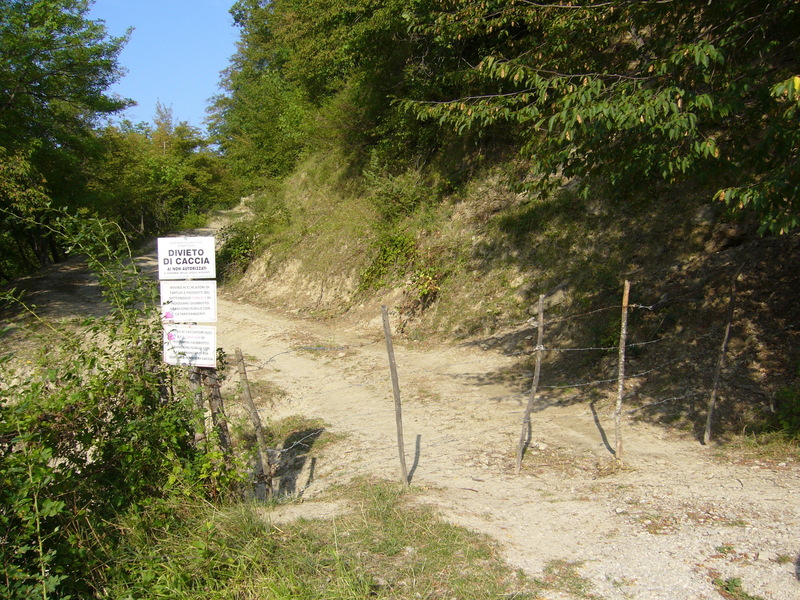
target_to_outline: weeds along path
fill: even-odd
[[[541,400],[532,417],[532,440],[519,477],[514,475],[514,462],[528,381],[502,382],[497,375],[512,360],[500,354],[462,346],[433,347],[394,343],[402,395],[406,459],[413,487],[422,491],[419,501],[433,505],[449,520],[495,538],[510,563],[538,577],[561,561],[580,563],[579,572],[591,581],[591,591],[605,598],[690,599],[719,597],[712,580],[741,579],[743,589],[766,598],[799,598],[800,520],[800,467],[797,463],[737,464],[716,459],[693,439],[679,439],[653,427],[626,421],[623,430],[626,451],[623,469],[616,469],[607,443],[613,444],[613,401],[595,404],[595,412],[586,404],[560,405],[555,398]],[[298,491],[306,500],[291,513],[315,517],[314,498],[332,485],[363,474],[399,480],[394,403],[378,306],[373,328],[359,335],[342,325],[299,320],[245,304],[244,299],[222,299],[219,304],[218,343],[230,353],[238,346],[245,355],[250,379],[278,385],[286,395],[261,407],[262,417],[277,418],[297,414],[323,418],[333,433],[345,434],[339,442],[326,448],[298,478]]]

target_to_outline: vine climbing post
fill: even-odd
[[[621,460],[622,453],[621,420],[622,403],[624,396],[627,325],[630,289],[630,281],[625,280],[623,293],[619,348],[618,371],[618,385],[616,406],[615,413],[615,460]]]
[[[519,476],[526,438],[530,428],[530,416],[537,393],[538,389],[541,367],[543,349],[544,301],[544,295],[540,295],[538,303],[538,329],[534,375],[527,405],[524,413],[521,431],[517,450],[515,474]]]

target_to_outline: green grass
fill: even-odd
[[[789,461],[800,461],[800,446],[795,439],[781,431],[770,431],[743,435],[734,438],[723,445],[719,451],[720,456],[729,460],[746,461],[761,461],[769,463],[779,463]]]
[[[764,600],[763,597],[749,594],[743,590],[741,580],[737,578],[730,578],[728,579],[714,578],[713,583],[722,597],[728,600]]]
[[[214,506],[207,504],[181,504],[172,514],[168,507],[152,508],[132,513],[120,527],[122,544],[106,580],[106,598],[187,600],[245,598],[253,600],[456,598],[511,598],[536,600],[544,590],[557,590],[569,598],[591,598],[589,582],[578,574],[578,563],[556,562],[549,566],[541,579],[534,580],[506,566],[495,547],[483,536],[442,521],[432,509],[414,503],[414,491],[386,481],[364,480],[328,492],[331,497],[352,511],[334,519],[300,519],[287,524],[270,525],[269,512],[275,508],[263,505]]]

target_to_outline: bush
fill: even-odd
[[[407,169],[397,175],[386,172],[385,168],[379,165],[377,160],[373,158],[368,169],[364,173],[364,179],[372,196],[373,202],[377,210],[385,222],[391,224],[415,212],[426,203],[431,203],[438,199],[440,184],[430,181],[431,177],[425,177],[418,169]]]
[[[269,192],[255,198],[252,205],[255,213],[255,218],[236,222],[222,229],[220,233],[221,247],[217,254],[217,263],[219,271],[219,280],[224,281],[234,279],[244,273],[252,262],[267,244],[269,237],[291,223],[289,213],[277,189],[271,184]]]
[[[129,257],[114,250],[121,247],[113,224],[84,218],[74,220],[62,214],[55,221],[54,231],[77,253],[90,256],[112,308],[110,316],[85,321],[80,329],[59,329],[49,323],[40,345],[43,355],[20,372],[12,369],[9,355],[0,361],[3,370],[0,389],[0,597],[7,599],[94,597],[113,554],[119,532],[115,523],[122,514],[184,493],[187,486],[196,486],[202,495],[204,482],[200,474],[210,472],[210,457],[194,446],[195,407],[191,393],[182,394],[175,369],[161,362],[161,325],[151,281],[139,276]]]
[[[793,386],[782,388],[776,395],[776,417],[780,429],[790,437],[794,439],[800,440],[800,388]]]

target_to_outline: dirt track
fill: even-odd
[[[515,448],[526,398],[516,389],[486,383],[510,358],[466,347],[419,348],[400,345],[395,349],[403,394],[404,437],[413,485],[424,490],[422,501],[436,505],[451,521],[488,534],[501,544],[510,563],[537,575],[551,559],[582,562],[581,572],[592,580],[595,592],[606,598],[717,598],[711,579],[740,578],[749,593],[777,599],[800,598],[796,563],[800,546],[800,466],[795,463],[768,465],[723,465],[693,440],[674,439],[657,428],[625,422],[625,469],[615,470],[606,439],[613,441],[613,403],[597,407],[597,420],[587,404],[564,407],[543,400],[534,412],[532,442],[520,478],[514,475]],[[399,472],[393,399],[379,316],[366,338],[332,326],[296,320],[225,298],[220,302],[219,343],[230,352],[238,345],[248,358],[250,377],[276,383],[288,393],[274,408],[264,407],[264,415],[282,416],[299,413],[323,418],[333,431],[347,433],[346,439],[316,461],[311,483],[307,473],[299,479],[307,502],[298,507],[306,517],[315,514],[314,496],[332,484],[363,473],[396,480]]]
[[[629,598],[683,600],[720,597],[711,580],[740,578],[744,591],[767,599],[788,600],[800,597],[800,467],[797,462],[770,464],[724,462],[714,457],[714,450],[627,418],[624,423],[624,468],[616,470],[609,446],[613,444],[613,403],[561,405],[554,396],[541,399],[533,415],[531,442],[519,477],[514,475],[514,457],[525,401],[525,380],[515,386],[493,383],[493,374],[512,360],[499,353],[470,346],[417,346],[395,342],[402,394],[406,452],[412,485],[421,491],[420,502],[435,505],[447,519],[495,538],[510,564],[538,576],[550,560],[580,562],[580,573],[592,581],[592,592],[606,599]],[[274,405],[261,405],[264,419],[299,413],[324,419],[332,431],[347,435],[307,465],[294,490],[306,501],[286,508],[285,515],[322,516],[349,508],[313,501],[332,484],[365,474],[396,480],[399,476],[394,407],[378,306],[372,323],[358,331],[344,323],[307,321],[247,304],[247,298],[228,298],[223,290],[219,303],[218,342],[231,356],[237,346],[245,353],[250,380],[263,379],[281,387],[287,394]],[[96,299],[88,298],[79,267],[71,262],[36,280],[34,301],[46,315],[65,316],[97,310]],[[231,413],[242,410],[233,403]]]

